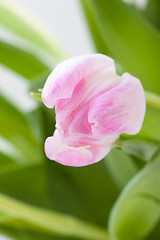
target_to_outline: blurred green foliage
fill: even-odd
[[[71,240],[90,239],[133,240],[142,239],[148,235],[148,239],[158,240],[160,236],[159,219],[160,214],[159,203],[159,181],[159,153],[160,129],[159,125],[160,115],[159,105],[153,106],[152,101],[147,101],[147,111],[143,127],[139,134],[134,137],[123,135],[117,143],[117,149],[113,149],[109,155],[102,161],[96,164],[81,168],[66,167],[46,159],[43,149],[45,138],[54,134],[55,116],[54,110],[48,110],[40,102],[32,112],[22,112],[2,93],[0,99],[1,114],[0,119],[0,140],[6,143],[11,151],[4,151],[3,146],[0,151],[0,233],[15,239],[21,240],[40,239]],[[159,0],[148,0],[148,4],[144,10],[134,8],[119,0],[81,0],[82,8],[87,21],[96,51],[113,57],[119,67],[119,73],[126,71],[141,79],[143,85],[145,89],[154,93],[160,94],[159,80],[160,72],[159,64],[160,60],[159,7]],[[0,23],[11,32],[19,37],[27,42],[28,47],[22,47],[0,40],[0,61],[2,65],[22,76],[22,81],[28,81],[31,91],[37,91],[38,88],[42,88],[46,78],[56,63],[66,57],[58,42],[48,29],[44,26],[40,29],[40,23],[33,15],[22,6],[7,0],[0,2]],[[106,230],[106,226],[109,221],[109,236]]]

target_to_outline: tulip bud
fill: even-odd
[[[85,166],[99,161],[105,157],[111,149],[114,143],[121,133],[135,134],[140,131],[144,118],[146,105],[144,91],[142,86],[139,80],[128,73],[124,73],[121,77],[116,74],[114,60],[102,54],[92,54],[77,57],[64,61],[57,66],[49,76],[42,91],[42,100],[47,107],[52,108],[55,106],[56,116],[56,129],[54,135],[46,139],[45,146],[45,151],[48,158],[56,161],[62,164],[70,166]]]

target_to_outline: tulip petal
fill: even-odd
[[[49,76],[44,86],[42,93],[42,99],[44,103],[47,107],[51,108],[54,106],[58,99],[70,98],[71,97],[75,87],[82,79],[86,78],[104,70],[109,70],[107,71],[115,72],[115,67],[113,59],[110,58],[102,54],[94,54],[90,55],[85,55],[73,58],[65,61],[59,64],[52,72]]]
[[[83,97],[85,85],[84,80],[81,80],[76,86],[74,90],[71,98],[63,99],[58,100],[55,107],[56,113],[56,119],[57,125],[61,127],[65,133],[65,129],[67,130],[73,115],[74,115],[74,109],[80,104],[81,100]]]
[[[72,133],[77,133],[75,132],[81,133],[92,134],[91,131],[91,125],[88,121],[88,110],[90,102],[95,98],[101,94],[117,86],[122,81],[121,78],[114,73],[106,71],[103,71],[103,72],[96,74],[88,79],[82,80],[77,84],[74,90],[71,98],[58,100],[55,107],[56,111],[56,119],[57,125],[59,129],[63,129],[64,135],[67,135],[67,132]]]
[[[80,147],[76,148],[68,146],[62,143],[60,138],[55,136],[51,137],[48,137],[45,142],[45,148],[46,156],[50,159],[60,163],[64,165],[73,166],[82,166],[87,165],[91,163],[92,156],[91,152],[87,150],[87,148]]]
[[[93,100],[89,110],[88,117],[89,121],[92,125],[92,133],[96,136],[100,136],[118,134],[123,133],[134,134],[138,133],[142,125],[145,113],[145,98],[143,89],[140,81],[136,78],[127,73],[122,75],[122,81],[119,85],[107,92],[101,95]]]
[[[114,141],[115,141],[115,137],[108,143],[101,145],[93,145],[89,146],[77,147],[67,146],[66,144],[62,143],[60,138],[57,136],[47,137],[45,144],[45,148],[46,156],[51,160],[53,160],[60,163],[64,165],[77,167],[89,165],[99,161],[103,158],[105,157],[105,156],[110,150]]]

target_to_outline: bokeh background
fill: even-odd
[[[41,0],[12,0],[12,2],[19,2],[29,9],[33,13],[39,17],[49,28],[56,35],[69,57],[77,56],[78,55],[91,53],[95,52],[95,49],[87,27],[83,12],[80,6],[79,0]],[[35,102],[28,95],[28,88],[27,83],[22,82],[17,75],[11,73],[4,67],[0,66],[0,89],[12,98],[13,100],[20,108],[28,110],[32,109],[35,105]],[[18,38],[12,34],[1,26],[0,27],[0,39],[4,39],[10,42],[14,42],[17,44]],[[135,4],[141,8],[145,7],[147,0],[125,0],[126,2]],[[8,83],[11,86],[8,89]]]
[[[45,160],[43,165],[38,167],[32,166],[21,171],[18,170],[12,173],[12,171],[0,176],[0,191],[3,193],[28,204],[40,207],[75,216],[83,220],[106,227],[106,221],[113,203],[115,202],[126,182],[140,170],[144,166],[144,162],[137,162],[133,156],[132,161],[137,164],[127,166],[131,171],[122,178],[121,186],[117,186],[109,173],[109,169],[112,168],[112,164],[107,166],[104,160],[96,165],[75,169],[65,167],[50,161],[43,156],[43,147],[45,136],[37,143],[41,150],[40,154]],[[19,2],[23,5],[43,22],[57,38],[59,43],[63,47],[66,57],[71,57],[95,52],[96,50],[90,35],[82,9],[78,0],[11,0],[12,4]],[[43,135],[48,136],[52,134],[54,125],[53,114],[41,106],[41,113],[37,112],[30,117],[30,112],[33,113],[35,108],[39,103],[29,95],[30,89],[38,90],[39,85],[31,86],[29,82],[23,77],[1,65],[0,68],[0,93],[2,93],[23,113],[32,124],[32,128],[35,132],[36,138],[38,138],[38,128],[42,120],[47,122],[42,122],[49,128],[45,131],[43,128]],[[45,234],[41,236],[30,231],[26,231],[22,222],[21,230],[17,232],[11,228],[2,225],[0,240],[14,239],[23,240],[48,240],[52,239],[61,240],[59,237],[55,238],[49,235]],[[26,40],[21,39],[0,25],[0,40],[4,40],[21,48],[28,49],[28,44]],[[143,10],[148,0],[125,0],[125,2],[131,3],[133,6]],[[8,153],[13,151],[0,135],[0,151]],[[128,161],[128,155],[117,151],[113,157],[117,158],[121,155],[122,159]],[[119,163],[116,168],[121,167]],[[7,234],[3,237],[3,232]],[[157,237],[153,240],[159,240]],[[39,123],[36,119],[40,119]],[[39,124],[36,129],[37,122]],[[69,240],[72,238],[64,238]],[[7,124],[11,123],[8,120]],[[33,159],[36,163],[37,160]],[[27,131],[24,133],[27,135]]]

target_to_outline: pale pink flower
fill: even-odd
[[[106,156],[111,149],[114,143],[121,133],[134,134],[138,133],[141,128],[145,113],[145,100],[144,91],[139,80],[128,73],[124,73],[121,77],[116,74],[114,61],[111,58],[101,54],[93,54],[76,57],[65,61],[57,66],[49,76],[44,86],[42,93],[42,99],[45,105],[49,108],[55,107],[56,113],[56,130],[53,136],[47,138],[45,144],[45,151],[48,158],[56,161],[62,164],[72,166],[85,166],[99,161]]]

